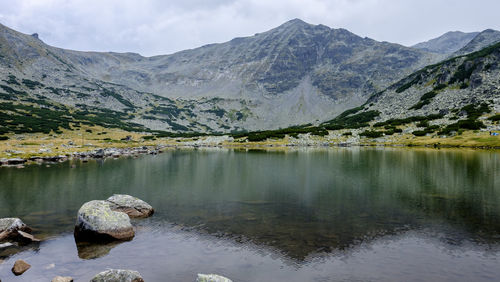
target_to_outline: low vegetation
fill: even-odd
[[[341,114],[336,118],[327,122],[323,123],[324,128],[329,130],[350,129],[354,129],[369,126],[369,122],[373,121],[374,119],[380,115],[380,112],[373,110],[351,115],[349,114],[353,112],[359,112],[359,108],[354,108],[356,109],[349,110]]]

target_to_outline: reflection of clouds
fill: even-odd
[[[252,242],[274,248],[294,260],[301,261],[314,254],[335,252],[391,235],[422,228],[441,230],[450,240],[458,242],[474,237],[477,242],[494,243],[500,227],[500,196],[498,170],[500,160],[497,153],[481,151],[426,150],[364,148],[312,148],[280,151],[209,149],[167,151],[157,156],[142,156],[137,159],[108,159],[102,166],[93,160],[74,170],[63,164],[49,168],[35,167],[30,170],[0,170],[0,178],[10,184],[4,189],[0,189],[0,198],[9,199],[10,207],[0,207],[0,211],[18,214],[41,233],[57,234],[73,230],[77,210],[83,202],[94,199],[104,199],[115,193],[134,195],[150,203],[157,210],[153,218],[137,221],[138,233],[164,229],[157,222],[167,221],[185,230],[228,238],[237,242]],[[104,246],[91,252],[106,254],[110,248]],[[440,225],[453,225],[455,231],[439,228]]]
[[[194,281],[197,272],[218,272],[237,281],[270,281],[289,281],[293,282],[306,281],[391,281],[404,274],[404,281],[443,281],[453,277],[454,281],[494,281],[500,274],[498,248],[493,251],[484,246],[469,242],[465,245],[449,244],[424,231],[408,232],[361,243],[349,249],[336,251],[330,254],[313,254],[302,261],[293,260],[282,254],[280,250],[250,242],[237,243],[230,237],[216,237],[191,231],[185,232],[166,222],[156,222],[155,227],[144,232],[139,232],[134,240],[120,245],[104,256],[94,259],[82,259],[76,256],[75,244],[71,235],[64,235],[50,241],[40,251],[23,253],[22,257],[29,257],[29,262],[33,267],[22,276],[25,281],[42,281],[57,275],[72,276],[77,281],[88,281],[97,273],[108,268],[133,269],[138,271],[149,281]],[[17,257],[11,257],[0,265],[0,277],[11,277],[10,269]],[[53,268],[42,267],[53,264]]]

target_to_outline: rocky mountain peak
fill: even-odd
[[[304,21],[298,18],[294,18],[294,19],[288,21],[282,24],[280,27],[303,27],[312,26],[311,24],[307,23]]]
[[[425,42],[419,43],[411,47],[426,51],[441,54],[451,54],[455,52],[463,47],[470,42],[473,38],[479,34],[479,32],[473,32],[467,33],[459,31],[450,31],[436,38],[429,40]]]
[[[456,52],[452,55],[456,56],[468,54],[482,49],[495,43],[500,42],[500,31],[495,30],[491,29],[486,29],[475,36],[471,41]]]

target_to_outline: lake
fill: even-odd
[[[108,268],[134,269],[140,272],[146,281],[194,281],[197,273],[216,273],[238,281],[497,281],[500,276],[500,153],[495,151],[410,149],[400,148],[312,148],[279,151],[214,149],[174,150],[158,155],[84,162],[75,161],[49,165],[32,165],[22,169],[0,167],[0,217],[19,217],[33,229],[36,236],[45,239],[41,244],[23,247],[21,251],[0,250],[0,281],[48,281],[57,275],[74,277],[76,281],[88,281],[96,274]],[[105,245],[77,245],[72,234],[78,208],[87,201],[107,198],[115,193],[129,194],[143,199],[155,208],[155,213],[151,218],[133,220],[137,235],[132,241]],[[17,278],[9,271],[16,259],[25,259],[33,267]]]

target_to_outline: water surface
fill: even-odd
[[[0,217],[16,216],[35,229],[35,235],[46,239],[39,245],[29,245],[16,255],[10,250],[0,251],[0,280],[5,281],[48,281],[56,275],[69,275],[80,281],[87,281],[95,274],[107,268],[128,268],[138,270],[147,281],[193,281],[197,273],[218,273],[240,281],[495,281],[500,275],[500,157],[499,152],[481,151],[334,148],[297,150],[285,152],[238,151],[219,149],[170,151],[156,156],[55,164],[49,167],[34,165],[24,169],[0,168]],[[84,202],[95,199],[105,199],[115,193],[130,194],[143,199],[155,207],[156,212],[152,218],[132,221],[137,228],[135,240],[126,243],[106,245],[76,245],[72,233],[77,210]],[[27,260],[33,267],[20,277],[14,277],[10,272],[13,262],[20,258]]]

